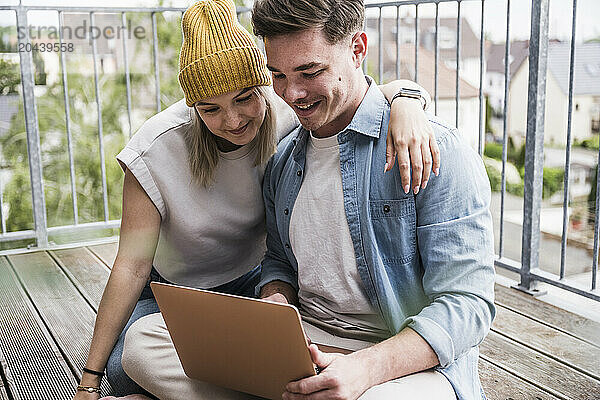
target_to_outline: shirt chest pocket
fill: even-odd
[[[380,255],[385,262],[397,264],[403,264],[411,262],[416,252],[416,218],[415,211],[414,200],[411,196],[410,198],[390,200],[371,200],[369,204],[371,220]]]

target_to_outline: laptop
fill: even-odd
[[[235,390],[270,399],[280,399],[288,382],[315,375],[316,371],[307,347],[307,341],[297,309],[290,305],[162,283],[152,282],[151,286],[185,373],[188,377]]]

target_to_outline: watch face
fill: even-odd
[[[422,96],[419,90],[407,89],[400,89],[400,90],[394,97],[394,98],[401,97],[405,97],[417,99],[421,99],[423,97]]]
[[[421,93],[419,89],[402,88],[401,90],[400,88],[399,94],[402,96],[419,98],[421,97]]]

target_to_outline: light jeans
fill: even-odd
[[[199,399],[222,400],[260,399],[258,397],[192,379],[186,376],[180,362],[161,314],[157,313],[142,317],[132,325],[126,334],[123,352],[123,367],[127,374],[142,387],[162,400],[173,399]],[[439,372],[425,371],[397,379],[372,387],[361,396],[358,400],[393,399],[436,400],[457,399],[448,380]],[[331,343],[330,339],[320,335],[318,331],[325,333],[316,327],[309,334],[312,340],[326,340]]]

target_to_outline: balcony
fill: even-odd
[[[593,399],[600,395],[600,294],[597,288],[600,213],[598,195],[581,207],[573,197],[579,188],[573,176],[580,176],[582,186],[600,183],[599,176],[588,171],[599,163],[597,154],[572,147],[577,139],[579,99],[574,77],[582,73],[575,60],[576,18],[572,18],[571,42],[554,46],[549,39],[549,0],[533,0],[525,56],[519,62],[516,51],[525,43],[511,40],[511,2],[483,0],[412,0],[368,4],[366,30],[371,40],[365,72],[382,82],[398,77],[416,80],[432,94],[434,103],[430,110],[457,125],[480,155],[489,155],[490,143],[500,145],[497,164],[486,158],[486,166],[497,166],[498,175],[488,174],[497,187],[492,203],[496,241],[496,303],[499,311],[491,332],[481,346],[480,376],[489,399]],[[174,50],[182,40],[177,28],[184,8],[125,8],[25,6],[0,6],[0,17],[13,18],[14,43],[3,43],[0,61],[13,63],[15,80],[0,91],[0,302],[0,400],[49,398],[68,399],[73,395],[88,349],[98,304],[115,256],[120,216],[122,174],[113,157],[145,119],[181,98],[173,68]],[[35,31],[17,38],[16,32],[42,15],[54,20],[59,32],[78,25],[122,28],[122,41],[90,36],[70,41],[60,35],[53,43],[59,50],[40,64],[40,55],[25,49],[37,44]],[[557,153],[564,176],[552,200],[546,194],[544,155]],[[499,72],[488,68],[493,60],[484,36],[489,24],[505,24],[505,40],[500,49]],[[547,65],[558,53],[565,60],[564,107],[546,86],[555,70]],[[548,113],[559,117],[565,145],[558,152],[556,143],[544,144],[555,122],[548,122]],[[523,144],[522,174],[513,166],[510,144],[520,136]],[[490,112],[485,101],[495,90],[485,85],[488,81],[500,84],[499,101]],[[584,229],[576,228],[576,213],[585,209]],[[138,26],[145,30],[145,42],[132,36]],[[248,9],[237,10],[243,24],[248,25]],[[490,122],[496,137],[488,134],[488,113],[497,114]],[[504,15],[489,15],[501,3]],[[468,17],[480,15],[477,27]],[[79,50],[70,54],[69,41]],[[573,2],[573,17],[577,16],[577,2]],[[138,54],[147,54],[148,62],[139,59]],[[104,382],[104,395],[112,389]]]

